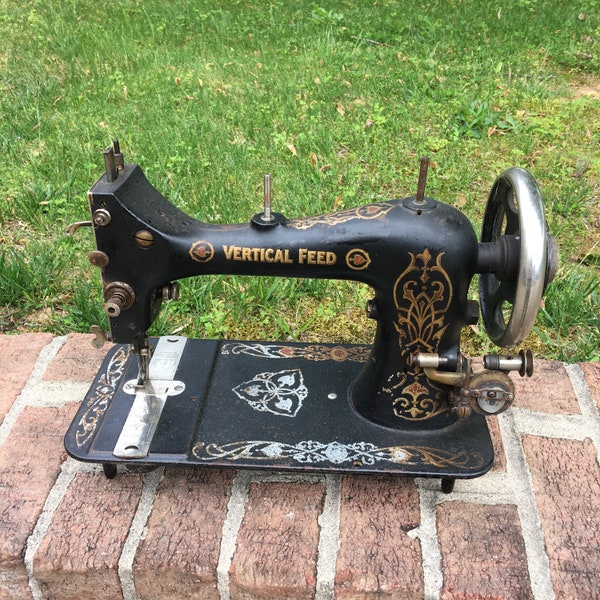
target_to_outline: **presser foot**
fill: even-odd
[[[479,477],[489,470],[495,457],[485,418],[479,414],[456,420],[441,429],[397,429],[372,423],[355,411],[348,399],[348,389],[369,356],[370,346],[201,340],[168,336],[151,340],[152,352],[145,386],[139,389],[137,356],[127,345],[115,345],[109,352],[66,435],[65,448],[74,459],[102,464],[107,477],[115,477],[117,464],[140,469],[162,465],[178,465],[200,467],[267,469],[282,471],[386,474],[404,476],[441,478],[443,492],[450,492],[456,479]]]

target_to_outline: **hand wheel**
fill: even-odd
[[[502,276],[495,273],[484,273],[479,275],[479,289],[482,314],[484,325],[492,341],[500,347],[514,347],[524,340],[533,326],[545,287],[555,274],[557,254],[554,240],[548,234],[540,191],[532,175],[522,168],[511,168],[502,173],[495,181],[489,196],[484,216],[481,238],[482,243],[495,243],[502,236],[511,237],[518,246],[518,263],[510,276]],[[509,304],[513,308],[508,316]],[[505,272],[512,272],[509,267]]]

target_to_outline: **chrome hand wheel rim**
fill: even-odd
[[[494,273],[481,274],[479,278],[479,289],[482,315],[485,327],[492,341],[500,347],[514,347],[524,340],[533,327],[545,286],[548,261],[548,236],[540,190],[531,174],[520,168],[510,168],[498,177],[491,190],[485,212],[481,238],[482,242],[494,242],[502,235],[515,236],[520,242],[518,273],[514,279],[499,280]],[[507,320],[505,313],[509,303],[513,307]]]

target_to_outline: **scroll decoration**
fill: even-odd
[[[317,225],[325,225],[329,226],[341,224],[354,219],[372,220],[380,218],[386,215],[398,205],[392,202],[377,202],[369,205],[337,211],[329,214],[300,219],[288,220],[287,225],[304,231]]]
[[[337,362],[348,360],[362,363],[366,362],[370,352],[370,346],[330,346],[315,344],[304,346],[296,346],[283,344],[236,342],[230,342],[222,344],[221,354],[230,354],[237,355],[244,354],[258,358],[281,359],[290,359],[301,358],[311,361],[320,361],[333,360]]]
[[[268,372],[257,374],[252,379],[233,388],[234,393],[243,400],[253,409],[260,412],[267,412],[280,416],[295,417],[302,406],[303,400],[309,395],[300,369],[292,369],[274,373]]]
[[[407,364],[409,355],[417,351],[432,353],[437,351],[441,340],[448,326],[446,315],[453,298],[453,288],[452,283],[442,263],[444,251],[435,255],[426,247],[421,253],[409,252],[410,262],[408,266],[395,282],[393,294],[397,317],[395,324],[402,356]],[[379,392],[389,395],[392,400],[394,414],[401,419],[418,421],[427,420],[446,411],[448,407],[440,388],[428,380],[420,369],[416,367],[405,372],[398,372],[390,377],[388,385]]]
[[[99,376],[93,393],[86,401],[87,407],[78,424],[75,435],[77,447],[82,447],[92,438],[100,421],[107,409],[121,379],[123,375],[129,354],[129,350],[127,346],[123,346],[118,348],[106,367],[105,371]]]
[[[363,465],[371,466],[381,462],[410,465],[426,465],[439,468],[454,467],[469,469],[479,469],[483,463],[483,457],[478,453],[470,453],[463,451],[455,452],[424,446],[398,446],[380,447],[368,442],[361,442],[346,444],[336,441],[325,443],[313,440],[307,440],[292,444],[275,441],[256,440],[252,441],[238,441],[224,444],[197,442],[191,452],[196,459],[203,462],[220,461],[234,462],[239,461],[248,462],[274,462],[281,461],[301,465],[326,463],[359,467]]]

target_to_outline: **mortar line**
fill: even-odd
[[[516,428],[522,434],[529,434],[543,437],[578,440],[582,440],[590,436],[590,426],[584,414],[554,414],[542,413],[521,409],[512,408],[511,411],[513,415]]]
[[[498,421],[505,448],[507,474],[513,486],[517,510],[521,526],[532,592],[535,600],[555,600],[555,595],[551,579],[549,558],[547,554],[541,523],[535,500],[532,481],[521,440],[521,433],[517,428],[516,421],[511,411],[499,415]]]
[[[506,472],[502,471],[491,471],[478,478],[470,479],[457,479],[454,491],[448,494],[439,492],[440,484],[438,479],[422,479],[423,488],[429,489],[434,495],[436,506],[449,502],[457,500],[461,502],[485,505],[496,505],[515,504],[514,496],[509,484]]]
[[[318,473],[302,473],[279,471],[268,471],[252,471],[250,475],[250,482],[255,483],[284,482],[318,484],[322,483],[324,479],[322,474]]]
[[[340,535],[341,491],[341,475],[327,474],[325,478],[326,492],[323,510],[318,519],[320,529],[316,570],[316,585],[315,600],[332,600],[335,596],[335,578],[338,554],[341,542]]]
[[[27,390],[25,397],[25,405],[40,407],[62,407],[75,401],[80,402],[84,397],[90,386],[89,382],[64,380],[62,381],[39,381]]]
[[[419,538],[421,546],[424,589],[424,600],[439,600],[443,581],[443,576],[441,563],[442,559],[438,541],[436,518],[436,501],[438,493],[427,486],[427,479],[416,479],[419,491],[420,515],[421,522],[414,535]]]
[[[596,448],[597,458],[598,463],[600,464],[600,415],[596,404],[593,398],[584,376],[583,372],[578,364],[565,365],[566,370],[569,377],[579,405],[582,415],[586,422],[592,424],[589,426],[591,438]]]
[[[227,514],[223,525],[221,543],[217,568],[217,587],[220,600],[230,600],[229,573],[235,551],[238,534],[245,513],[250,483],[252,478],[250,471],[238,471],[233,483],[227,509]]]
[[[29,405],[30,392],[38,385],[48,366],[60,349],[67,342],[67,336],[63,336],[54,338],[40,350],[31,373],[21,391],[6,414],[0,426],[0,445],[4,443],[25,406]]]
[[[138,547],[145,536],[145,528],[153,506],[158,485],[164,473],[164,466],[143,475],[141,496],[118,561],[118,573],[123,596],[123,600],[139,600],[135,587],[133,566]]]
[[[41,586],[34,575],[34,558],[52,522],[55,513],[66,493],[68,488],[76,474],[90,468],[86,465],[79,463],[68,457],[63,463],[59,474],[45,501],[42,511],[36,522],[35,526],[26,543],[24,558],[24,566],[29,579],[29,584],[34,600],[43,600],[43,594]]]

